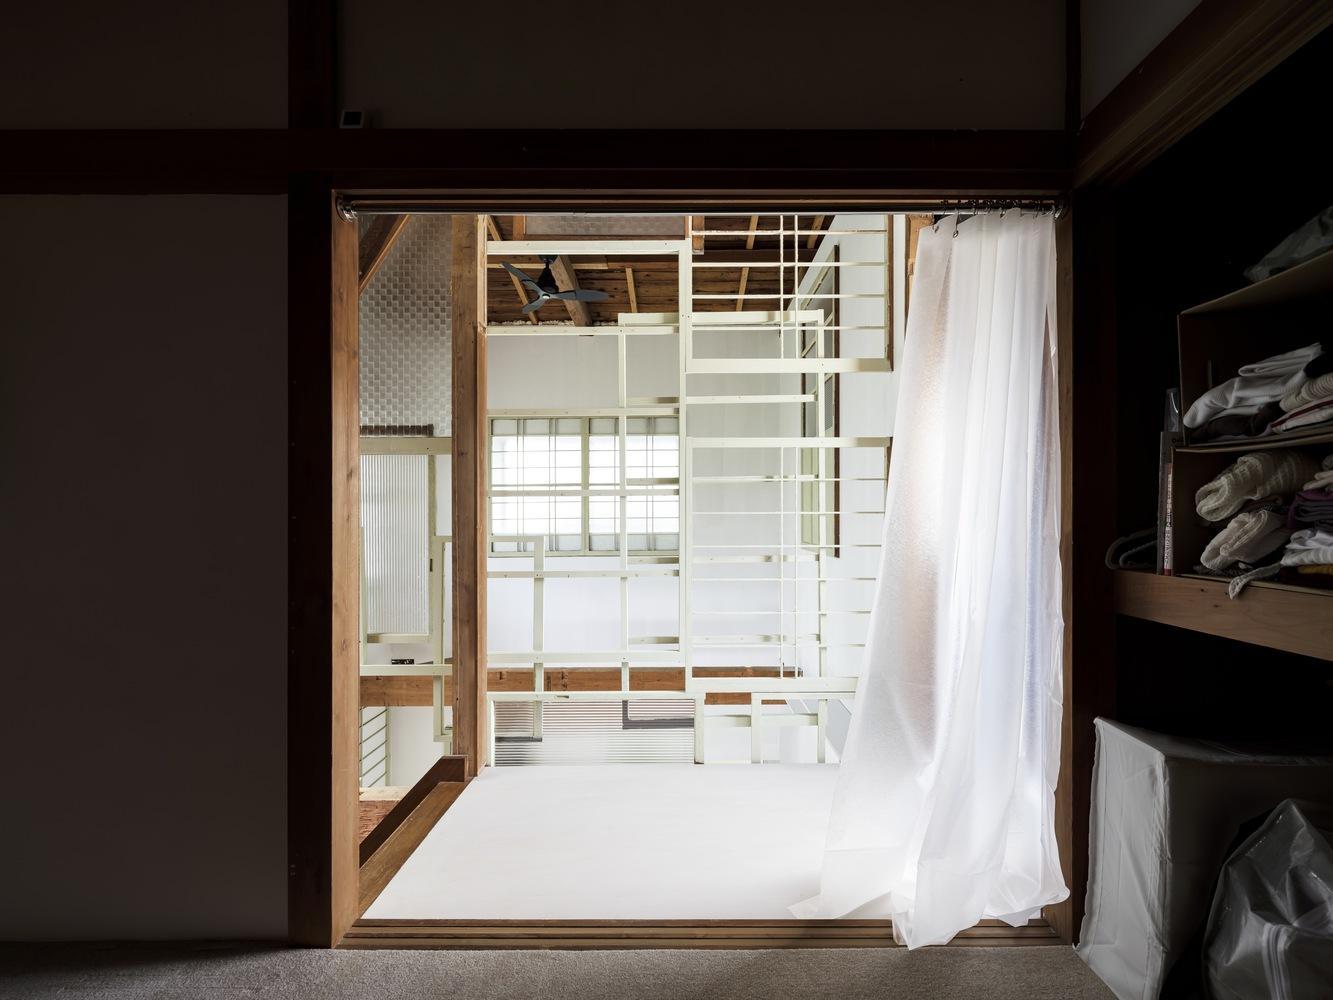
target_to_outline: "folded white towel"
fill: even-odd
[[[1319,342],[1308,346],[1241,367],[1237,376],[1210,389],[1193,402],[1184,418],[1185,427],[1198,428],[1220,413],[1252,414],[1265,404],[1279,400],[1305,382],[1306,378],[1302,370],[1307,363],[1322,352]]]
[[[1305,426],[1320,424],[1333,420],[1333,395],[1306,405],[1297,410],[1286,413],[1271,423],[1268,428],[1269,433],[1279,433]]]
[[[1321,529],[1301,529],[1291,535],[1281,561],[1282,566],[1319,565],[1333,564],[1333,531]]]
[[[1276,494],[1294,493],[1320,470],[1318,462],[1295,450],[1274,450],[1244,454],[1231,466],[1196,492],[1196,508],[1199,515],[1208,521],[1220,521],[1232,516],[1249,500]]]
[[[1271,510],[1261,510],[1238,514],[1206,546],[1200,560],[1203,565],[1213,570],[1222,570],[1238,562],[1253,563],[1283,546],[1291,534],[1282,516]]]
[[[1305,490],[1316,490],[1333,488],[1333,470],[1327,470],[1317,473],[1312,480],[1306,482],[1301,489]]]
[[[1290,412],[1328,396],[1333,396],[1333,372],[1328,372],[1313,379],[1309,379],[1280,399],[1279,406],[1285,412]]]

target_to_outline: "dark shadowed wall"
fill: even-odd
[[[4,611],[8,804],[0,831],[0,855],[7,859],[0,939],[283,937],[286,932],[286,210],[284,197],[1,197],[0,285],[4,303],[0,369],[2,607]]]

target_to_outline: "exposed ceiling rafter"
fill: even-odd
[[[743,267],[741,271],[736,306],[736,311],[743,311],[744,297],[749,275],[749,267]],[[751,215],[749,223],[749,228],[745,246],[746,252],[752,252],[754,248],[755,235],[758,224],[758,215]]]
[[[410,219],[410,215],[374,216],[359,242],[358,255],[359,275],[358,292],[362,294],[386,259],[394,244]]]
[[[526,291],[518,278],[511,273],[510,278],[520,303],[520,307],[526,306],[529,300]],[[497,223],[493,216],[486,215],[486,224],[491,239],[498,242],[503,239]],[[537,325],[540,321],[535,310],[527,315],[532,324]],[[516,215],[515,220],[523,218]]]

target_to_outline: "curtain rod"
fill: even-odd
[[[339,196],[337,203],[339,213],[349,220],[364,216],[413,214],[574,215],[609,215],[678,216],[708,214],[742,215],[810,215],[829,212],[902,214],[967,215],[1001,214],[1010,211],[1054,212],[1058,218],[1064,211],[1064,199],[1051,196],[1032,196],[924,199],[917,201],[858,200],[851,205],[835,196],[829,196],[828,203],[780,207],[770,209],[735,207],[736,201],[702,205],[686,203],[675,207],[631,202],[624,206],[609,206],[589,198],[572,199],[569,205],[539,201],[536,207],[503,206],[488,202],[442,198],[433,200],[392,195]]]

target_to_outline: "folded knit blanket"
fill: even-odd
[[[1193,402],[1184,417],[1185,426],[1191,428],[1200,427],[1216,416],[1226,413],[1252,414],[1265,404],[1277,401],[1307,381],[1304,367],[1322,353],[1321,344],[1314,344],[1241,367],[1237,376],[1210,389]]]
[[[1327,396],[1333,396],[1333,371],[1307,381],[1283,397],[1279,402],[1280,408],[1286,412],[1293,411]]]
[[[1271,423],[1268,430],[1273,433],[1278,433],[1333,420],[1333,396],[1329,396],[1285,414]]]
[[[1285,544],[1291,533],[1280,514],[1269,509],[1238,514],[1206,546],[1200,560],[1208,569],[1221,570],[1237,562],[1254,563]]]
[[[1291,535],[1281,560],[1282,566],[1325,565],[1333,564],[1333,531],[1312,528],[1296,531]]]
[[[1196,492],[1196,508],[1199,515],[1208,521],[1220,521],[1232,516],[1249,500],[1273,494],[1292,494],[1321,470],[1319,464],[1301,452],[1293,450],[1273,450],[1244,454],[1231,466]]]

